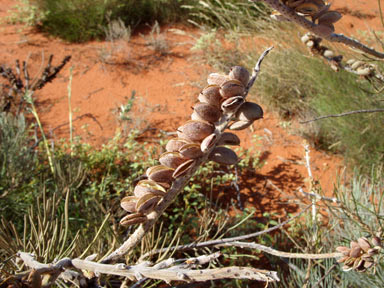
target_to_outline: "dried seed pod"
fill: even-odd
[[[193,143],[191,144],[187,144],[181,147],[179,151],[184,157],[192,159],[198,158],[202,156],[203,154],[203,153],[200,148],[200,145],[198,144]]]
[[[318,23],[321,24],[326,24],[324,25],[332,24],[336,22],[341,19],[342,15],[339,12],[335,11],[328,11],[324,13],[320,16],[318,18]]]
[[[153,210],[154,208],[158,203],[161,199],[162,197],[157,196],[152,194],[146,194],[137,201],[136,206],[136,211],[139,213],[145,214]]]
[[[373,246],[377,246],[381,247],[381,239],[379,237],[375,236],[371,239],[371,241],[373,245]]]
[[[208,77],[207,81],[209,85],[221,85],[229,79],[228,76],[222,74],[216,73],[212,73],[208,75]]]
[[[245,91],[245,87],[244,86],[240,81],[236,80],[229,80],[225,82],[220,86],[220,95],[224,98],[226,99],[235,96],[243,96]]]
[[[132,213],[136,212],[136,209],[135,209],[138,198],[134,196],[126,196],[121,200],[120,205],[125,211]]]
[[[360,258],[359,258],[355,260],[352,267],[353,267],[354,270],[358,270],[362,268],[363,266],[364,268],[364,260]]]
[[[222,114],[221,113],[221,112],[216,106],[205,103],[196,103],[194,107],[194,112],[192,115],[196,114],[196,116],[200,119],[192,119],[195,120],[203,120],[212,123],[217,122],[220,118]],[[197,118],[193,116],[192,116],[193,118]]]
[[[362,249],[365,253],[366,252],[371,248],[370,244],[366,238],[362,237],[357,240],[359,245]]]
[[[310,48],[312,48],[314,45],[314,41],[310,40],[306,42],[306,46]]]
[[[161,153],[159,160],[159,162],[163,165],[174,169],[187,160],[189,160],[188,159],[178,152],[166,152],[162,154]]]
[[[361,76],[369,76],[372,72],[372,71],[371,67],[367,67],[361,66],[363,67],[359,67],[356,69],[356,73]]]
[[[200,102],[209,104],[219,108],[222,101],[222,98],[219,91],[220,91],[220,86],[216,85],[210,85],[206,87],[205,87],[200,94],[199,93],[198,99]]]
[[[146,174],[149,179],[158,183],[171,183],[173,180],[172,175],[174,171],[174,169],[167,167],[163,165],[156,165],[158,166],[154,166],[147,169]]]
[[[343,246],[340,246],[336,248],[336,252],[337,251],[341,253],[343,253],[343,255],[348,256],[349,256],[350,252],[351,249],[347,247]]]
[[[227,165],[232,165],[237,163],[238,162],[238,158],[235,152],[232,150],[228,148],[224,147],[215,147],[209,156],[210,161],[214,161],[220,164]]]
[[[307,43],[310,39],[310,35],[308,33],[304,35],[301,37],[301,40],[303,43]]]
[[[136,214],[131,214],[127,215],[120,220],[120,224],[124,226],[128,226],[136,224],[140,224],[145,222],[147,221],[147,217],[144,215],[140,213],[134,213]]]
[[[364,65],[365,63],[362,61],[355,61],[351,66],[352,69],[355,70],[360,67]]]
[[[372,248],[367,251],[368,255],[371,256],[377,255],[379,252],[379,248],[378,250],[375,246],[375,248]]]
[[[200,141],[212,133],[213,133],[214,129],[214,125],[208,122],[202,121],[191,120],[187,122],[182,126],[178,128],[178,134],[180,138],[185,137],[189,140],[194,141]]]
[[[349,65],[351,65],[357,61],[354,59],[349,59],[346,63]]]
[[[244,102],[244,98],[241,96],[235,96],[227,99],[222,103],[221,108],[224,112],[225,113],[230,113],[236,111]]]
[[[328,49],[323,52],[323,56],[330,58],[334,56],[334,55],[333,51],[332,51]]]
[[[217,137],[217,135],[213,133],[211,134],[202,140],[200,147],[202,152],[207,152],[213,145],[214,144]]]
[[[245,102],[239,109],[236,114],[236,119],[243,121],[250,121],[252,122],[259,119],[263,118],[263,112],[262,108],[258,104],[251,102]]]
[[[240,140],[238,136],[232,133],[228,132],[224,132],[221,137],[217,144],[218,146],[223,145],[231,145],[235,146],[240,145]]]
[[[176,168],[173,174],[173,176],[175,179],[183,176],[189,171],[191,170],[194,165],[196,161],[192,159],[190,159],[182,164],[178,167]]]
[[[295,9],[296,12],[299,13],[306,15],[312,15],[316,14],[319,10],[319,8],[316,4],[308,2],[304,3],[303,3],[297,6]]]
[[[239,120],[241,121],[236,121],[229,126],[229,129],[232,130],[242,130],[247,128],[252,125],[253,122],[251,121],[243,121]]]
[[[166,193],[166,189],[162,186],[154,181],[150,180],[140,180],[134,189],[134,195],[138,198],[139,198],[147,194],[152,194],[163,197]]]
[[[360,246],[356,246],[358,247],[351,248],[350,254],[349,256],[353,258],[358,258],[356,257],[360,256],[360,254],[362,250]]]
[[[179,150],[183,145],[191,143],[191,142],[185,139],[177,138],[172,138],[174,139],[170,139],[166,145],[166,151],[171,152],[178,152]]]
[[[366,261],[365,260],[364,267],[366,269],[367,269],[371,268],[374,264],[374,262]]]
[[[322,37],[326,37],[333,33],[335,30],[333,24],[328,24],[330,25],[324,24],[321,24],[317,25],[312,28],[314,33],[315,33],[321,36]]]
[[[230,71],[229,76],[230,79],[238,80],[239,81],[245,86],[247,86],[248,83],[250,78],[250,75],[247,69],[241,66],[233,66]]]
[[[343,256],[336,261],[339,263],[344,263],[348,258],[349,260],[349,256]]]

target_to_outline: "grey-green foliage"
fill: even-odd
[[[285,49],[281,51],[274,51],[263,64],[263,71],[257,83],[260,95],[265,103],[278,111],[281,116],[287,118],[296,117],[301,120],[313,118],[322,115],[337,114],[349,111],[364,109],[384,108],[384,103],[378,94],[368,92],[373,90],[368,81],[361,79],[354,75],[345,71],[334,72],[330,67],[319,58],[310,56],[295,49]],[[343,153],[356,164],[369,168],[371,164],[380,163],[384,160],[384,143],[381,138],[384,133],[384,113],[375,113],[371,114],[360,114],[339,118],[332,118],[315,122],[310,124],[302,124],[300,128],[306,137],[319,147]]]
[[[355,241],[362,236],[369,239],[384,228],[384,195],[383,191],[384,183],[383,170],[381,166],[372,167],[371,176],[361,176],[359,171],[355,171],[350,180],[337,185],[335,195],[340,204],[325,202],[329,218],[329,224],[320,226],[316,235],[319,240],[316,245],[319,252],[334,252],[337,246],[349,246],[351,241]],[[303,259],[287,260],[287,265],[281,265],[277,266],[282,276],[284,275],[282,283],[277,283],[276,287],[302,287],[308,281],[308,287],[329,287],[355,288],[362,287],[370,287],[377,288],[382,287],[384,276],[384,256],[382,251],[380,257],[374,257],[377,261],[376,269],[372,268],[363,273],[342,270],[342,264],[337,263],[335,259],[320,260],[312,261],[311,266],[308,261]],[[291,237],[304,248],[310,246],[310,240],[314,234],[313,227],[308,220],[311,216],[309,211],[307,221],[292,225],[290,229]],[[306,276],[310,266],[310,272],[308,280]],[[288,249],[280,246],[280,250]]]
[[[38,170],[37,156],[31,148],[31,139],[28,134],[29,130],[27,124],[23,115],[15,116],[5,113],[0,113],[0,214],[4,215],[13,216],[18,215],[18,212],[26,208],[30,203],[33,192],[31,188],[34,186],[33,180]]]

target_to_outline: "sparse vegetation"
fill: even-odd
[[[202,265],[212,269],[236,264],[248,268],[255,266],[278,271],[282,281],[274,284],[278,287],[381,287],[384,280],[383,244],[384,222],[383,166],[384,154],[384,113],[351,115],[347,118],[328,119],[299,126],[298,121],[318,116],[368,108],[384,108],[381,90],[368,79],[343,70],[336,72],[331,69],[329,63],[308,53],[301,47],[284,47],[276,51],[263,62],[263,69],[257,81],[257,96],[264,104],[277,113],[300,133],[319,148],[344,154],[347,166],[356,168],[352,174],[341,179],[335,184],[334,198],[325,196],[319,184],[309,171],[310,192],[295,200],[299,207],[307,206],[301,217],[291,221],[289,226],[280,226],[277,215],[266,213],[256,218],[256,210],[242,207],[237,183],[239,174],[256,177],[255,168],[260,166],[257,153],[240,148],[235,151],[242,157],[234,166],[217,164],[209,162],[199,168],[184,188],[183,197],[178,197],[160,217],[158,222],[147,231],[140,245],[122,257],[129,265],[149,260],[156,264],[171,257],[175,259],[167,268],[178,262],[184,268],[196,267],[199,263],[194,257],[211,255],[213,258]],[[124,215],[120,205],[123,197],[131,194],[147,168],[158,164],[157,156],[163,152],[167,139],[162,131],[153,136],[154,141],[138,143],[137,139],[142,131],[131,129],[128,124],[132,119],[132,109],[137,99],[135,91],[115,111],[123,131],[97,150],[79,138],[49,146],[28,88],[19,97],[26,107],[32,108],[19,111],[13,109],[0,114],[0,257],[5,260],[0,263],[0,284],[9,287],[12,279],[23,281],[28,285],[37,277],[14,260],[17,251],[33,252],[38,262],[49,263],[65,257],[82,259],[96,253],[94,260],[100,261],[123,243],[135,231],[132,227],[124,228],[118,223]],[[261,4],[254,5],[245,1],[154,1],[82,0],[76,1],[30,0],[21,10],[28,24],[37,25],[45,31],[69,41],[81,42],[104,37],[112,43],[119,38],[129,42],[132,30],[140,24],[149,23],[153,27],[146,38],[146,44],[161,55],[166,55],[170,49],[166,40],[160,32],[160,24],[181,20],[186,12],[190,22],[201,27],[210,27],[196,42],[192,49],[203,51],[201,59],[222,72],[235,65],[248,66],[256,62],[257,51],[242,45],[243,35],[252,36],[252,30],[259,28],[261,32],[269,31],[272,40],[289,38],[290,23],[282,33],[268,26],[267,19],[255,24],[255,19],[262,19],[267,8]],[[274,248],[281,256],[243,245],[207,245],[199,249],[178,249],[169,247],[229,238],[268,229],[273,226],[280,230],[252,238],[253,243]],[[350,246],[357,253],[348,252],[349,261],[340,265],[335,261],[342,255],[319,258],[315,256]],[[211,281],[211,287],[241,287],[254,284],[248,280]],[[96,277],[100,286],[123,286],[130,282],[107,275]],[[139,274],[133,275],[146,287],[160,285],[159,281],[147,278]],[[222,265],[212,255],[218,251],[223,255]],[[1,91],[2,100],[16,99]],[[369,241],[369,247],[363,251],[357,246]],[[28,121],[24,118],[32,111],[34,118]],[[55,279],[60,287],[66,285],[62,279]],[[228,216],[231,211],[237,212],[235,217]],[[3,278],[3,271],[13,276]],[[384,67],[381,61],[377,66],[382,71]],[[313,256],[303,260],[300,255]],[[83,271],[87,280],[93,278]],[[38,122],[40,134],[33,122]],[[181,274],[180,280],[186,280],[185,275]],[[229,194],[222,198],[223,191]],[[300,253],[285,253],[292,250]]]

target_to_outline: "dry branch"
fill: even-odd
[[[151,251],[141,256],[140,261],[152,255],[165,252],[169,250],[176,251],[183,251],[195,249],[200,249],[202,248],[216,246],[222,244],[230,243],[238,241],[244,240],[262,235],[273,231],[279,229],[288,223],[295,219],[299,217],[309,209],[312,205],[311,203],[302,211],[296,215],[290,218],[279,224],[267,229],[257,232],[245,235],[238,236],[234,237],[211,240],[203,242],[198,243],[194,243],[169,247],[164,248]]]
[[[350,47],[352,47],[379,58],[384,59],[384,53],[379,52],[374,49],[367,46],[354,39],[352,39],[342,34],[332,33],[328,34],[323,32],[318,25],[310,21],[304,17],[299,15],[293,10],[286,6],[278,0],[262,0],[263,1],[283,15],[284,17],[301,26],[307,30],[329,41],[333,42],[342,43]],[[250,0],[252,2],[257,2],[261,0]]]
[[[355,114],[366,113],[371,113],[384,112],[384,110],[383,108],[379,108],[377,109],[366,109],[351,111],[346,112],[338,114],[333,114],[321,116],[310,120],[300,121],[298,122],[301,124],[309,123],[312,122],[320,120],[329,118],[333,118],[342,117]]]
[[[48,273],[57,273],[59,276],[65,269],[72,268],[89,271],[96,273],[121,276],[139,280],[144,278],[153,279],[160,279],[169,283],[173,281],[195,282],[222,279],[248,279],[268,282],[275,281],[279,281],[276,272],[266,270],[262,270],[248,267],[235,267],[237,266],[223,268],[209,269],[193,270],[177,266],[167,268],[163,268],[154,266],[150,267],[147,262],[134,266],[130,266],[123,264],[103,264],[80,259],[71,259],[67,258],[60,260],[53,264],[43,264],[35,260],[33,255],[23,252],[19,252],[18,255],[28,267],[35,269],[41,274]]]

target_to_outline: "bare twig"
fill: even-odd
[[[310,21],[304,17],[299,15],[292,9],[291,9],[278,0],[262,0],[283,15],[284,17],[301,26],[307,30],[329,41],[334,42],[342,43],[346,45],[360,50],[366,53],[374,56],[380,58],[384,58],[384,53],[379,52],[374,49],[367,46],[363,44],[358,41],[345,36],[343,34],[331,33],[324,32],[318,25]],[[260,0],[250,0],[252,2],[256,2]]]
[[[337,258],[343,256],[343,254],[339,252],[327,253],[318,254],[298,253],[293,253],[280,251],[263,245],[252,242],[243,242],[235,241],[237,242],[226,243],[215,245],[215,247],[229,247],[227,246],[234,247],[256,249],[272,255],[285,258],[308,259],[320,259]]]
[[[79,259],[71,259],[67,258],[60,260],[54,264],[44,264],[40,263],[34,259],[33,255],[23,252],[19,252],[18,255],[24,262],[28,266],[37,270],[41,273],[57,273],[59,276],[66,268],[74,268],[104,274],[121,276],[140,280],[144,278],[155,279],[159,279],[167,282],[176,281],[194,282],[221,279],[250,279],[268,282],[275,281],[280,281],[275,271],[262,270],[248,267],[236,267],[236,266],[224,268],[208,269],[195,270],[187,269],[175,266],[170,268],[160,269],[154,267],[150,267],[146,262],[133,266],[129,266],[121,263],[113,265],[109,264],[105,264]]]
[[[178,178],[173,181],[172,185],[162,200],[151,213],[147,214],[147,222],[139,226],[135,231],[118,249],[114,251],[103,260],[103,263],[108,263],[126,254],[127,252],[138,244],[144,236],[152,227],[160,216],[181,192],[194,174],[200,165],[206,162],[211,151],[215,148],[216,144],[220,139],[222,134],[227,127],[233,116],[237,110],[232,112],[232,114],[224,116],[217,125],[214,133],[217,135],[216,140],[211,149],[206,152],[204,156],[197,160],[193,167],[185,176]],[[259,58],[254,69],[252,76],[247,86],[244,98],[245,98],[256,79],[260,71],[260,66],[264,58],[273,47],[266,49]]]
[[[371,113],[384,112],[384,108],[380,108],[376,109],[366,109],[351,111],[338,114],[332,114],[318,117],[310,120],[300,121],[298,122],[301,124],[303,124],[320,120],[328,118],[331,118],[342,117],[355,114],[366,113]]]
[[[277,225],[267,229],[257,232],[245,235],[238,236],[234,237],[211,240],[203,242],[197,243],[193,243],[189,244],[163,248],[151,251],[141,256],[139,260],[145,259],[146,257],[167,251],[168,249],[172,250],[183,251],[208,247],[216,246],[220,244],[228,243],[232,243],[232,242],[244,240],[262,235],[271,232],[280,228],[295,219],[299,217],[309,209],[313,205],[308,205],[305,209],[296,215],[288,219]]]

